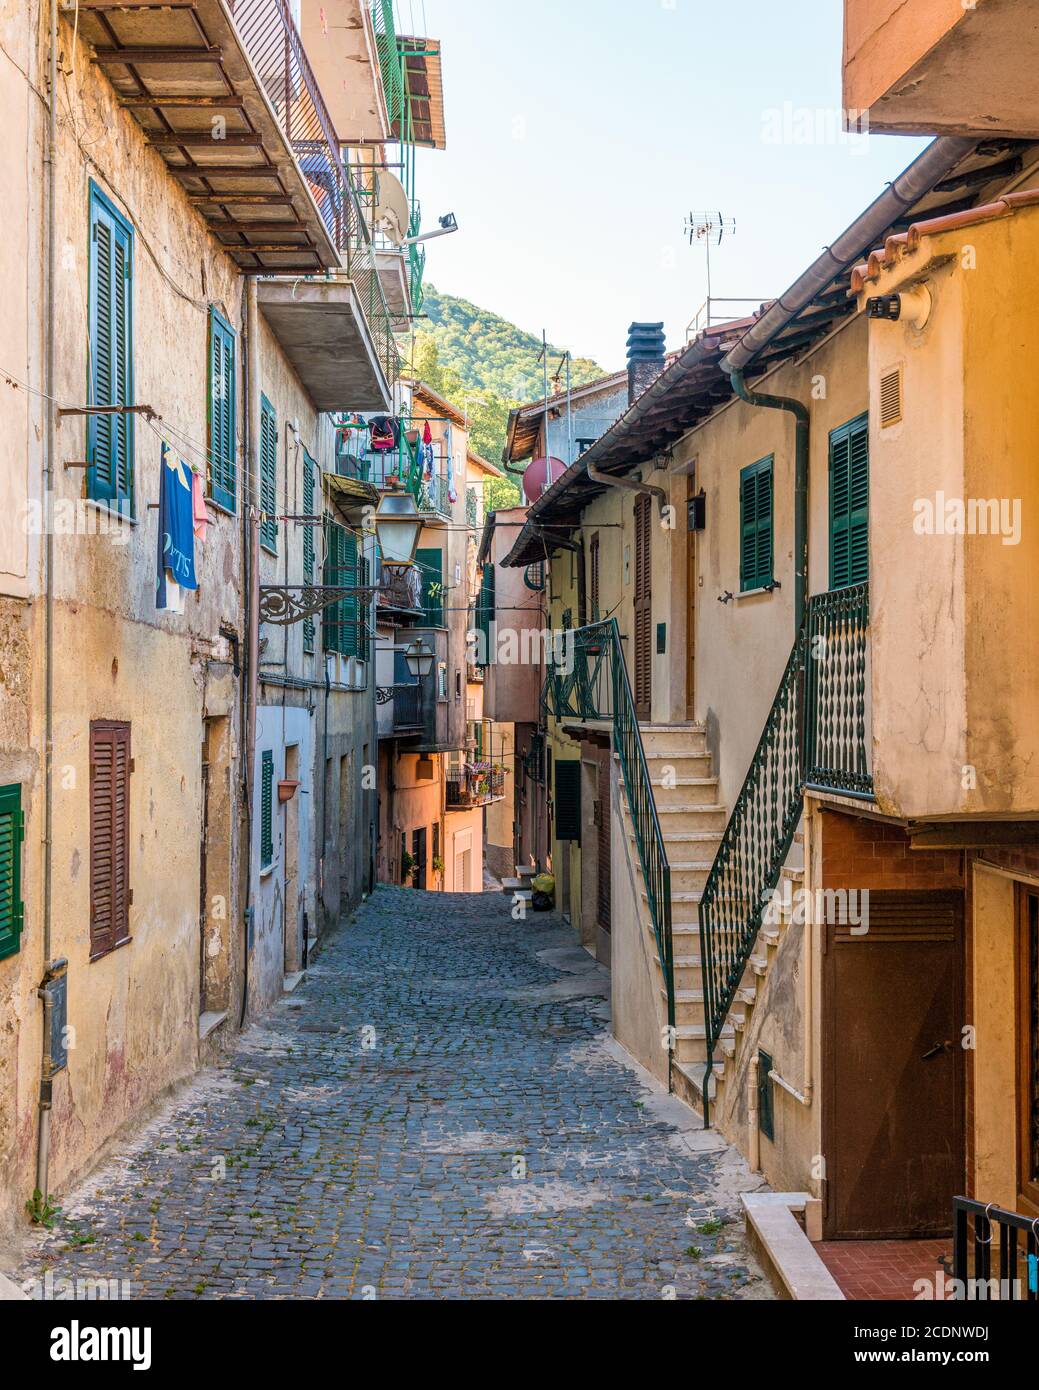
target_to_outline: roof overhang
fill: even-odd
[[[78,27],[81,37],[94,47],[93,62],[105,71],[122,104],[142,127],[148,144],[158,152],[221,244],[245,273],[320,273],[341,265],[337,248],[324,221],[312,186],[303,172],[223,0],[78,0]],[[77,10],[72,0],[62,0],[63,11]],[[218,117],[220,136],[213,135]]]
[[[408,97],[411,108],[411,140],[416,145],[441,150],[446,149],[446,137],[441,52],[441,44],[439,40],[419,36],[398,36],[398,45],[404,61]],[[399,139],[403,135],[398,120],[394,125],[394,134]]]
[[[391,409],[391,392],[353,283],[343,278],[324,281],[261,280],[258,285],[258,298],[262,313],[319,412],[347,411],[385,411]]]
[[[546,407],[546,402],[542,399],[514,408],[509,414],[506,445],[503,457],[506,461],[515,462],[531,458],[537,448]],[[578,403],[588,397],[616,390],[627,384],[628,375],[626,369],[574,387],[569,394],[572,403]],[[562,392],[550,397],[547,403],[549,412],[557,411],[566,405],[568,393]]]
[[[389,311],[397,331],[410,331],[412,313],[409,269],[405,252],[380,248],[375,253],[375,263],[385,295]]]
[[[950,138],[933,142],[787,290],[753,317],[705,329],[665,370],[611,427],[531,507],[528,523],[503,564],[514,567],[542,559],[554,533],[562,538],[578,522],[585,505],[604,488],[587,477],[587,465],[620,475],[666,455],[668,449],[720,407],[735,399],[730,373],[737,369],[754,379],[783,362],[798,359],[859,310],[851,285],[852,269],[876,247],[906,232],[913,223],[952,215],[993,201],[1039,167],[1039,143],[1007,140],[963,141]]]

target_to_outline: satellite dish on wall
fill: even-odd
[[[566,471],[566,466],[560,459],[553,457],[546,458],[542,457],[534,460],[528,467],[523,475],[522,485],[524,497],[528,504],[532,504],[538,500],[544,491]]]
[[[398,248],[409,235],[411,211],[407,194],[401,181],[394,174],[382,170],[379,175],[379,192],[374,214],[375,224],[380,227]]]

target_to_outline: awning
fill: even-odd
[[[380,496],[379,491],[373,484],[344,476],[335,472],[325,471],[323,476],[328,492],[330,502],[343,514],[345,519],[352,520],[363,507],[377,506]]]
[[[406,75],[406,88],[411,108],[411,140],[415,145],[442,150],[446,148],[446,138],[440,40],[413,36],[398,36],[398,45],[403,57]],[[401,120],[395,120],[393,124],[395,138],[407,140],[409,132],[401,130]]]

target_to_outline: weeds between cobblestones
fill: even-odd
[[[738,1191],[759,1184],[721,1140],[672,1123],[678,1101],[660,1101],[606,1044],[602,971],[574,948],[573,933],[554,915],[512,922],[508,901],[499,895],[443,896],[383,887],[328,941],[302,986],[241,1036],[224,1066],[202,1074],[126,1149],[68,1197],[53,1232],[37,1237],[22,1276],[38,1297],[45,1270],[53,1292],[78,1280],[115,1280],[122,1295],[137,1298],[762,1298],[770,1294],[746,1247],[738,1212]]]

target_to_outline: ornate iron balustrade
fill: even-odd
[[[873,792],[866,722],[869,673],[869,584],[860,584],[822,594],[810,600],[807,619],[807,695],[804,780],[808,786],[869,798]]]
[[[805,638],[803,629],[790,655],[749,770],[727,824],[700,901],[699,918],[707,1058],[703,1086],[705,1124],[709,1122],[709,1084],[715,1049],[760,929],[769,895],[778,881],[801,814],[803,786],[801,772]]]
[[[420,511],[433,512],[448,519],[452,517],[452,511],[447,476],[434,475],[431,477],[422,479],[419,486],[419,495],[416,501]]]
[[[400,376],[400,356],[393,332],[393,321],[377,268],[372,235],[357,188],[342,160],[340,144],[287,0],[228,0],[234,23],[311,190],[336,249],[345,257],[346,266],[367,321],[375,351],[390,387]],[[385,48],[386,58],[398,49],[392,27]],[[380,63],[385,81],[384,45],[379,48]],[[403,60],[397,55],[398,68],[403,72]]]
[[[872,779],[868,769],[866,715],[869,615],[869,585],[864,584],[819,595],[809,601],[805,622],[793,647],[741,791],[736,800],[701,898],[699,913],[707,1057],[703,1088],[705,1119],[709,1121],[708,1085],[716,1048],[799,822],[806,785],[863,797],[872,796]]]
[[[612,742],[620,762],[658,954],[666,987],[668,1025],[673,1034],[675,1019],[674,965],[672,931],[671,876],[632,692],[616,618],[567,633],[573,645],[569,670],[550,666],[544,695],[549,712],[555,715],[607,720],[612,723]]]
[[[954,1201],[953,1278],[957,1281],[952,1294],[959,1301],[1039,1301],[1039,1221],[998,1207],[958,1196]],[[993,1255],[998,1259],[998,1273],[993,1273]]]
[[[462,772],[449,774],[446,781],[446,803],[449,808],[463,809],[479,807],[505,798],[505,773],[496,771],[480,772],[467,769]]]

